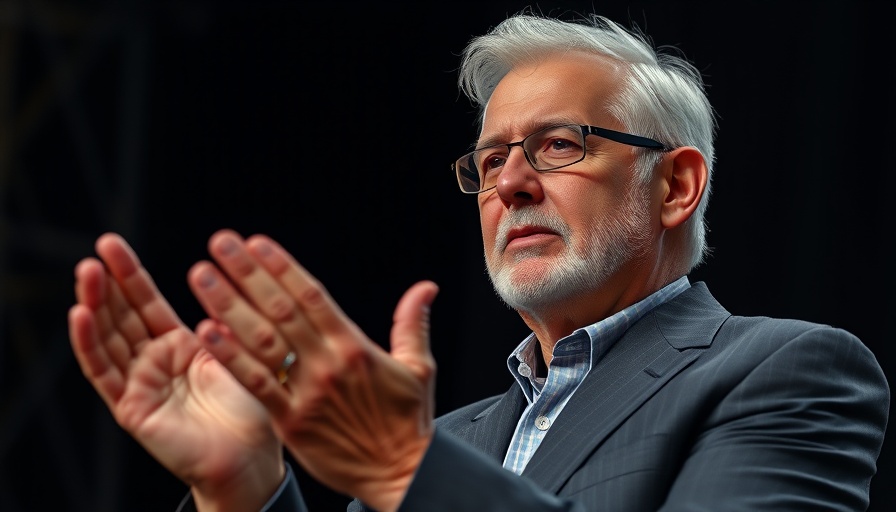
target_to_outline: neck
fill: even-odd
[[[518,311],[518,313],[537,338],[546,364],[550,364],[554,348],[559,340],[569,335],[577,329],[603,320],[642,300],[685,274],[680,272],[661,274],[650,273],[650,278],[634,281],[619,274],[599,288],[586,293],[560,300],[536,311]]]

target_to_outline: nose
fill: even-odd
[[[542,174],[535,170],[526,158],[522,147],[512,147],[501,171],[497,178],[496,191],[498,195],[507,207],[513,205],[520,206],[530,203],[540,203],[544,198],[544,191],[541,186]]]

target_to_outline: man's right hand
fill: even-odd
[[[96,250],[100,258],[85,258],[75,268],[77,303],[69,310],[69,327],[71,343],[83,373],[109,407],[117,422],[171,472],[189,485],[198,510],[258,510],[276,490],[285,475],[282,445],[274,434],[267,411],[217,360],[204,350],[193,332],[185,326],[161,294],[133,251],[119,235],[108,233],[96,241]]]

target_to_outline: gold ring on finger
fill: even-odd
[[[281,384],[285,384],[288,378],[288,372],[291,367],[296,361],[296,355],[294,351],[291,351],[287,353],[282,362],[279,369],[277,371],[277,376],[278,380]]]

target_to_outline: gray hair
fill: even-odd
[[[513,68],[551,54],[562,53],[572,50],[593,53],[614,59],[629,70],[619,92],[610,102],[609,113],[630,132],[659,140],[670,147],[694,146],[704,155],[708,171],[707,185],[697,209],[685,225],[689,243],[688,253],[683,255],[691,270],[701,264],[709,251],[706,239],[707,226],[704,216],[709,199],[714,157],[713,141],[717,126],[715,114],[707,98],[701,73],[671,47],[655,48],[647,36],[638,31],[629,30],[602,16],[594,15],[574,21],[564,21],[531,13],[521,12],[506,19],[484,35],[473,38],[463,51],[458,83],[461,90],[479,110],[478,121],[480,128],[488,101],[498,83]],[[639,177],[645,183],[662,156],[654,151],[640,149],[636,164]]]

